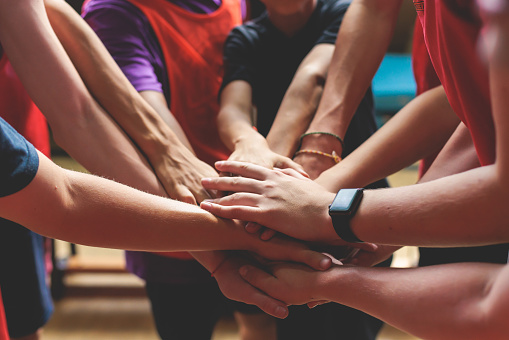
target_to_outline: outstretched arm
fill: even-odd
[[[39,154],[40,165],[37,174],[30,184],[18,192],[0,199],[0,216],[9,219],[43,235],[80,244],[135,250],[166,251],[231,249],[254,251],[267,258],[296,261],[300,259],[318,269],[322,268],[321,261],[331,262],[323,255],[310,251],[304,246],[286,239],[274,240],[268,243],[244,232],[243,227],[236,222],[220,219],[194,205],[176,201],[145,193],[112,181],[91,175],[65,170],[55,165],[43,155]]]
[[[215,172],[211,167],[197,159],[193,154],[189,144],[178,124],[165,106],[161,115],[167,118],[169,125],[156,112],[142,97],[144,94],[154,107],[159,107],[160,98],[151,93],[139,94],[124,75],[94,32],[71,7],[61,0],[44,0],[50,21],[57,35],[89,90],[100,104],[113,118],[141,150],[148,160],[168,194],[173,198],[192,203],[199,201],[209,196],[200,184],[200,179],[204,176],[214,176]],[[169,126],[174,127],[174,133]]]
[[[370,84],[385,54],[392,37],[402,0],[357,0],[352,2],[343,19],[336,41],[336,46],[322,97],[315,116],[306,132],[313,132],[318,131],[335,133],[344,139],[347,130],[351,120]],[[333,139],[324,141],[316,138],[307,138],[303,141],[302,148],[314,150],[328,142],[333,143]],[[342,150],[335,150],[341,156]]]
[[[407,269],[369,268],[336,266],[325,272],[315,272],[302,266],[285,264],[272,266],[270,274],[250,266],[241,267],[241,272],[244,278],[258,289],[288,304],[302,304],[314,301],[325,300],[337,302],[363,311],[420,338],[433,339],[478,339],[482,338],[497,339],[505,339],[509,331],[509,327],[506,321],[509,310],[509,266],[491,264],[462,263]]]
[[[272,150],[282,155],[292,158],[297,150],[300,139],[299,138],[306,130],[313,118],[321,98],[325,81],[334,50],[334,45],[324,43],[316,45],[308,54],[304,59],[297,70],[292,81],[285,94],[273,124],[267,136],[267,140]]]
[[[273,167],[284,168],[293,168],[301,171],[301,167],[290,159],[271,150],[264,136],[263,136],[252,127],[256,125],[253,118],[254,108],[252,102],[252,88],[250,84],[243,80],[234,80],[225,86],[220,95],[220,110],[217,118],[219,131],[221,138],[225,144],[232,152],[229,158],[231,160],[248,162],[256,164],[272,169]]]
[[[460,121],[450,106],[443,87],[439,86],[420,95],[413,100],[402,109],[372,136],[337,165],[326,171],[316,181],[329,190],[335,192],[342,188],[353,187],[363,187],[367,185],[392,174],[441,149],[458,125]]]

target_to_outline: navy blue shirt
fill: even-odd
[[[19,191],[28,185],[33,179],[37,172],[39,164],[39,159],[36,150],[33,146],[4,120],[0,117],[0,197],[7,196]]]
[[[276,28],[271,22],[266,12],[259,17],[243,25],[236,27],[230,34],[225,44],[224,51],[225,74],[223,80],[222,88],[234,80],[244,80],[250,84],[253,92],[253,103],[257,108],[257,129],[262,135],[266,136],[270,130],[282,100],[300,64],[314,46],[321,44],[335,44],[338,31],[351,0],[318,0],[315,10],[304,27],[292,37],[288,37]],[[363,99],[355,115],[345,136],[345,148],[341,156],[345,157],[376,131],[376,125],[374,117],[374,107],[372,94],[370,88]]]

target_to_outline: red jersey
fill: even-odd
[[[431,60],[438,76],[445,90],[452,108],[470,131],[480,161],[482,165],[492,164],[495,160],[495,130],[491,110],[488,71],[479,58],[477,51],[477,40],[482,24],[474,0],[414,0],[419,19],[423,27],[424,39]]]
[[[217,97],[223,76],[223,45],[230,31],[236,26],[242,23],[241,9],[239,0],[223,0],[221,6],[215,11],[209,14],[192,13],[166,0],[128,0],[134,5],[140,9],[147,18],[156,35],[163,53],[171,94],[170,109],[184,131],[198,158],[212,165],[219,160],[226,159],[230,153],[219,137],[216,119],[219,109],[219,105]],[[192,259],[189,253],[157,253],[170,257],[185,259]]]
[[[8,340],[9,338],[6,320],[5,321],[5,316],[2,299],[1,292],[0,295],[0,340]]]
[[[46,120],[40,111],[31,99],[13,69],[5,54],[0,60],[0,116],[5,119],[8,123],[29,141],[40,151],[49,157],[50,152],[49,133]]]

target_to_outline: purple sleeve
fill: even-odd
[[[137,91],[153,90],[154,91],[163,92],[160,76],[154,68],[154,62],[161,58],[159,48],[150,42],[152,33],[146,17],[133,5],[123,0],[97,1],[91,0],[84,9],[83,16],[102,41],[121,69]]]

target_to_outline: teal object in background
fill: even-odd
[[[384,58],[372,82],[372,88],[375,99],[375,104],[377,120],[379,126],[383,124],[384,120],[387,120],[387,116],[393,115],[415,97],[416,85],[412,69],[412,63],[410,54],[387,54]]]

